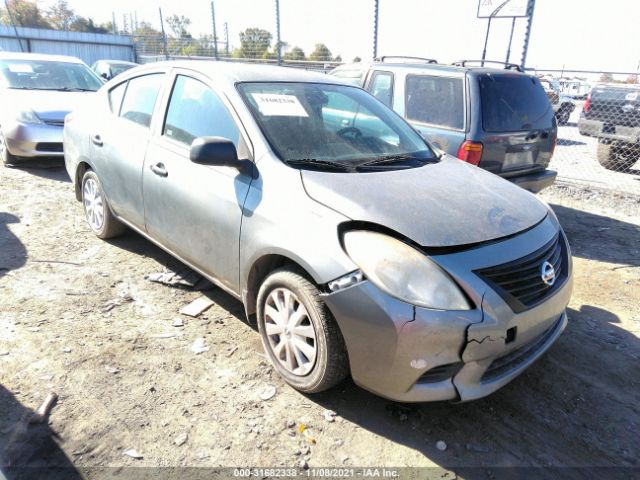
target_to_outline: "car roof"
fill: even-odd
[[[49,61],[69,63],[83,63],[81,60],[75,57],[58,55],[54,55],[31,53],[10,52],[4,51],[0,51],[0,60],[22,60],[45,61]]]
[[[308,71],[296,68],[222,61],[208,60],[180,60],[176,61],[167,61],[145,64],[125,73],[131,76],[160,67],[171,68],[181,68],[196,71],[215,79],[231,83],[248,82],[296,82],[336,84],[354,86],[336,77],[321,73]]]
[[[344,70],[367,69],[373,68],[379,70],[400,70],[412,73],[423,73],[426,71],[434,71],[455,76],[462,76],[468,72],[481,74],[485,73],[498,74],[502,73],[519,74],[527,74],[514,69],[473,66],[465,66],[434,63],[429,63],[422,61],[396,62],[388,62],[374,61],[372,62],[361,62],[346,64],[336,67],[336,71]]]
[[[137,63],[123,60],[117,60],[101,59],[103,60],[98,60],[94,63],[106,63],[110,65],[128,65],[135,66],[139,65]]]

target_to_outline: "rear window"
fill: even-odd
[[[459,78],[452,78],[422,75],[408,75],[406,82],[406,116],[409,120],[452,129],[461,130],[464,126],[463,80]]]
[[[535,128],[548,128],[547,113],[551,107],[548,96],[537,78],[521,75],[499,74],[484,74],[479,76],[479,81],[481,96],[481,104],[483,127],[486,132],[505,132],[529,130]]]
[[[601,88],[595,87],[592,92],[592,102],[598,101],[603,102],[634,102],[640,100],[640,89],[626,88]]]

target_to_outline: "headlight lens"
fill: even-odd
[[[447,273],[425,255],[401,241],[387,235],[368,231],[355,230],[344,233],[344,243],[346,251],[353,261],[376,286],[394,297],[417,306],[445,310],[469,310],[471,306],[459,288]]]
[[[40,118],[36,114],[36,113],[31,110],[26,110],[18,113],[17,120],[22,123],[29,124],[41,124],[43,123]]]

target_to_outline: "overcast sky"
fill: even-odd
[[[608,70],[636,72],[640,60],[640,0],[537,0],[527,63],[528,67]],[[481,56],[487,20],[476,19],[478,0],[380,0],[378,55],[400,54],[429,57],[448,62],[462,58],[477,58]],[[341,54],[345,61],[357,56],[367,59],[372,56],[373,14],[374,0],[280,0],[282,40],[293,46],[300,46],[309,55],[315,43],[324,42],[334,55]],[[138,20],[146,20],[159,28],[158,7],[162,7],[165,16],[175,13],[189,17],[192,21],[191,33],[211,33],[211,13],[209,0],[112,0],[108,1],[84,0],[69,0],[69,4],[81,15],[91,17],[100,22],[110,20],[115,11],[117,24],[122,25],[122,15],[137,12]],[[237,47],[239,32],[249,27],[260,27],[272,32],[275,40],[275,0],[215,0],[216,19],[218,35],[222,39],[224,22],[228,22],[230,43]],[[487,58],[505,60],[511,19],[497,19],[492,22]],[[526,20],[518,18],[510,60],[520,62]],[[40,6],[46,8],[53,0],[38,0]]]

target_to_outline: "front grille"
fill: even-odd
[[[64,120],[43,120],[45,124],[55,126],[64,126]]]
[[[63,144],[60,142],[42,142],[36,144],[36,151],[45,152],[52,152],[63,153]]]
[[[481,382],[489,382],[500,377],[506,373],[513,371],[528,360],[539,351],[555,331],[562,319],[562,317],[555,322],[553,326],[548,329],[543,333],[528,343],[505,355],[494,360],[482,376]]]
[[[516,314],[537,305],[562,286],[568,277],[568,261],[566,244],[563,237],[559,232],[553,239],[540,249],[520,259],[505,264],[476,271],[509,305]],[[546,284],[542,277],[542,266],[545,261],[551,263],[555,271],[556,281],[551,285]]]

